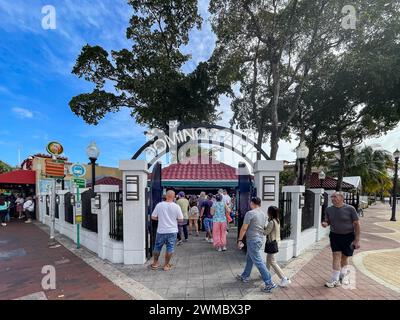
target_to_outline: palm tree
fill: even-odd
[[[391,153],[385,150],[378,149],[374,149],[370,146],[367,146],[361,149],[352,148],[347,150],[345,164],[345,176],[360,176],[362,180],[363,189],[366,194],[374,194],[378,193],[382,195],[389,193],[392,186],[392,181],[389,175],[389,171],[393,166],[393,162]],[[334,162],[329,171],[330,174],[334,174],[337,170],[338,164]]]

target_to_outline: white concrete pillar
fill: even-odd
[[[259,160],[255,162],[254,169],[255,185],[257,189],[257,194],[262,201],[261,209],[266,213],[269,206],[275,206],[279,207],[279,174],[283,169],[283,161],[269,160]]]
[[[59,217],[60,218],[56,219],[56,226],[58,226],[57,230],[62,234],[64,234],[64,224],[66,223],[65,220],[65,194],[69,192],[68,190],[60,190],[56,191],[56,193],[59,197],[60,200],[59,205]]]
[[[332,206],[333,205],[332,202],[331,197],[335,191],[336,190],[325,190],[325,191],[328,195],[328,207]]]
[[[293,253],[296,258],[300,254],[301,248],[300,242],[301,236],[301,231],[302,209],[300,206],[300,197],[305,191],[305,186],[286,186],[281,190],[286,193],[291,193],[291,233],[290,238],[294,240],[294,248]]]
[[[146,232],[145,227],[145,208],[145,194],[147,185],[148,171],[148,166],[146,161],[142,160],[120,160],[119,167],[123,175],[123,216],[124,258],[124,264],[143,264],[146,262],[145,241]],[[131,181],[137,180],[136,183],[128,185],[127,184],[127,179]],[[128,191],[137,192],[138,197],[135,199],[135,195]],[[128,190],[127,191],[127,186],[132,189]],[[131,199],[127,198],[127,194]]]
[[[100,258],[105,259],[107,258],[107,245],[109,238],[110,229],[109,202],[109,194],[112,192],[119,192],[119,187],[115,185],[95,185],[95,190],[96,194],[100,195],[100,209],[94,209],[92,213],[97,214],[98,226],[98,254]]]
[[[322,206],[324,193],[324,189],[318,189],[311,189],[309,190],[315,194],[314,211],[314,228],[316,228],[316,241],[318,241],[326,235],[327,231],[326,232],[327,229],[322,227],[321,225],[322,213]]]

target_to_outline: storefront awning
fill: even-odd
[[[17,170],[6,173],[0,175],[0,184],[4,184],[11,185],[9,184],[24,185],[35,185],[36,177],[35,171],[31,170]]]

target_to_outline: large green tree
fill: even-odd
[[[216,111],[220,90],[213,79],[215,73],[206,62],[200,63],[193,72],[186,74],[182,71],[182,66],[190,59],[190,55],[184,55],[180,49],[189,42],[189,31],[195,27],[200,28],[202,20],[198,13],[197,0],[129,0],[128,2],[134,11],[126,33],[127,38],[132,41],[132,48],[108,52],[101,47],[88,45],[84,46],[73,69],[74,74],[91,82],[95,85],[93,92],[81,94],[73,98],[70,102],[71,110],[90,124],[95,124],[109,112],[116,112],[122,107],[127,107],[131,109],[131,113],[138,123],[165,129],[169,120],[177,120],[187,124],[205,121],[214,122],[218,117]],[[106,87],[115,89],[107,91]]]

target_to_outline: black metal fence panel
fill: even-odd
[[[98,230],[97,219],[97,215],[91,213],[91,199],[95,197],[95,192],[91,189],[89,189],[81,194],[82,208],[82,227],[87,229],[93,232],[97,232]]]
[[[292,205],[291,193],[280,193],[279,201],[280,217],[281,235],[281,239],[285,239],[290,237],[291,231],[291,203]]]
[[[50,214],[49,206],[50,196],[48,195],[46,195],[45,198],[46,211],[46,215],[49,216]]]
[[[305,199],[304,200],[304,206],[302,209],[302,218],[301,222],[302,226],[301,230],[303,231],[307,229],[312,228],[314,225],[315,200],[315,193],[307,189],[304,195]]]
[[[109,208],[110,226],[110,230],[109,234],[110,238],[119,241],[123,241],[123,209],[122,192],[110,192],[109,195]]]
[[[71,224],[73,224],[73,215],[74,215],[73,211],[73,207],[71,203],[71,198],[73,197],[72,193],[69,192],[64,195],[64,201],[65,217],[65,221]]]

